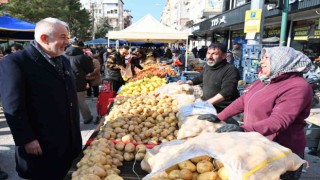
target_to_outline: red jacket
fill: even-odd
[[[233,116],[244,111],[244,123],[243,127],[245,131],[249,132],[253,131],[258,132],[265,136],[269,139],[291,149],[294,153],[299,154],[303,153],[306,145],[306,141],[305,137],[304,128],[306,124],[305,120],[309,115],[311,107],[313,94],[311,88],[303,78],[303,77],[296,73],[286,73],[272,80],[270,84],[267,85],[258,80],[253,83],[246,88],[247,91],[240,97],[231,104],[223,111],[218,116],[221,120],[225,120],[229,117]]]

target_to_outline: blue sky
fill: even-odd
[[[166,3],[166,0],[123,0],[124,4],[124,9],[126,9],[131,10],[131,14],[133,17],[132,21],[135,22],[137,21],[147,14],[150,14],[160,21],[160,18],[163,10]]]

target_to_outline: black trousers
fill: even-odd
[[[92,86],[92,85],[91,81],[87,81],[88,85],[89,83],[89,88],[87,88],[87,96],[91,97],[92,95],[92,90],[93,92],[94,97],[98,97],[99,93],[99,85],[95,86]]]
[[[112,80],[112,84],[113,90],[116,94],[120,88],[124,83],[124,81],[120,81]]]

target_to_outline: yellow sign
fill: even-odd
[[[307,36],[294,36],[294,40],[302,40],[306,41],[310,38]]]
[[[262,10],[260,9],[256,9],[258,10],[247,10],[246,13],[245,17],[244,32],[247,33],[255,33],[260,32],[260,28],[261,22]]]

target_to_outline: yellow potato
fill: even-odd
[[[124,156],[124,160],[128,161],[132,161],[134,158],[134,154],[133,153],[125,152],[123,158]]]
[[[179,170],[179,166],[177,165],[178,164],[174,165],[166,169],[165,172],[169,174],[172,170]]]
[[[125,152],[133,153],[135,150],[135,145],[131,143],[129,143],[125,145]]]
[[[197,172],[193,172],[192,175],[192,180],[197,180],[199,173]]]
[[[203,160],[206,160],[210,162],[212,161],[212,158],[206,155],[201,156],[195,157],[190,159],[193,163],[197,163]]]
[[[136,146],[136,152],[145,153],[146,151],[146,146],[142,144],[140,144]]]
[[[219,169],[225,166],[223,164],[220,160],[215,160],[214,162],[214,166]]]
[[[179,179],[180,177],[180,170],[172,170],[169,174],[169,178],[173,180]]]
[[[123,142],[120,142],[116,144],[115,147],[117,150],[122,151],[124,149],[125,145]]]
[[[179,168],[182,169],[187,169],[191,171],[191,172],[195,172],[196,171],[196,167],[191,161],[187,160],[179,163],[178,164]]]
[[[185,180],[192,180],[193,176],[193,174],[190,170],[186,169],[182,169],[180,172],[180,177]]]
[[[217,174],[216,172],[204,172],[206,173],[199,174],[198,178],[196,179],[199,180],[216,180],[218,175]]]
[[[123,178],[115,174],[112,174],[108,176],[103,180],[123,180]]]
[[[197,172],[201,173],[199,174],[203,173],[208,172],[213,170],[213,164],[210,162],[206,160],[203,160],[199,162],[196,167],[197,167]]]
[[[135,156],[135,159],[138,161],[140,161],[144,158],[145,154],[146,153],[139,153],[141,152],[137,153]]]

